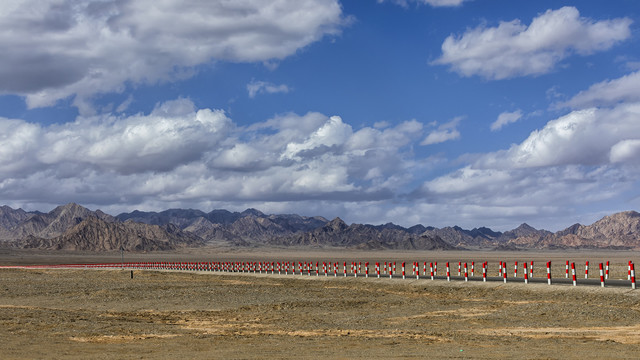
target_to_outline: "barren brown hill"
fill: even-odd
[[[437,236],[425,235],[415,235],[406,230],[387,228],[378,229],[374,226],[358,224],[347,225],[342,219],[336,218],[325,225],[310,232],[299,233],[284,237],[275,238],[269,242],[277,245],[294,246],[310,246],[319,247],[326,246],[365,249],[417,249],[424,250],[451,249],[455,248]]]
[[[200,237],[207,242],[223,242],[230,245],[243,246],[264,244],[274,237],[291,234],[294,230],[285,227],[275,222],[270,217],[259,217],[252,215],[237,218],[233,223],[225,224],[213,223],[203,217],[196,219],[188,226],[183,229]]]
[[[122,249],[128,251],[142,251],[171,250],[182,247],[202,246],[203,242],[201,238],[183,231],[173,225],[163,227],[132,222],[107,222],[96,217],[88,217],[73,227],[63,235],[53,238],[40,238],[33,236],[29,236],[17,242],[18,246],[24,248],[33,248],[57,250],[92,251],[116,251]]]
[[[230,231],[227,226],[221,224],[213,223],[203,217],[202,217],[195,220],[188,226],[183,229],[184,231],[195,235],[201,238],[207,243],[220,243],[232,245],[247,245],[243,239]]]
[[[128,220],[131,221],[153,225],[165,225],[170,223],[182,228],[186,227],[201,218],[208,218],[207,214],[199,210],[189,209],[171,209],[160,212],[145,212],[136,210],[130,213],[123,213],[116,216],[117,219],[124,222]]]
[[[590,248],[613,249],[636,249],[640,248],[640,213],[633,211],[626,211],[603,217],[603,218],[590,225],[575,224],[565,229],[552,234],[548,234],[544,236],[534,237],[521,236],[509,241],[508,243],[524,247],[541,248]]]
[[[310,231],[323,225],[329,221],[321,217],[309,217],[291,214],[267,215],[256,209],[247,209],[242,212],[230,212],[226,210],[214,210],[207,214],[199,210],[187,209],[172,209],[157,213],[137,211],[119,214],[116,218],[123,221],[127,220],[158,225],[174,224],[186,231],[192,232],[208,242],[226,242],[232,245],[244,246],[254,244],[263,244],[273,237],[284,236],[297,232]]]
[[[525,223],[523,223],[515,229],[506,231],[500,236],[501,240],[505,241],[511,239],[521,238],[538,239],[548,235],[552,234],[552,232],[545,230],[540,230],[536,229]]]
[[[21,209],[15,210],[8,206],[4,205],[5,206],[0,206],[0,228],[9,228],[13,227],[17,225],[21,222],[27,220],[33,214],[30,214]]]
[[[13,238],[10,229],[14,228],[34,215],[25,211],[21,209],[17,209],[15,210],[10,207],[5,205],[6,206],[0,206],[0,240],[7,240]]]
[[[496,232],[486,227],[475,228],[471,230],[466,230],[458,226],[454,226],[452,227],[436,228],[432,227],[426,228],[422,235],[429,236],[438,236],[446,242],[454,246],[463,247],[490,247],[504,243],[502,232]]]
[[[500,249],[514,249],[518,246],[527,248],[532,247],[541,247],[540,241],[547,236],[553,235],[552,232],[545,230],[538,230],[525,223],[523,223],[515,229],[503,233],[500,238],[501,244],[497,247]]]
[[[48,213],[42,214],[41,213],[33,214],[25,220],[8,230],[8,238],[13,239],[20,239],[31,236],[48,239],[57,237],[62,235],[67,231],[89,217],[96,217],[108,222],[112,222],[117,221],[113,216],[106,214],[99,210],[93,211],[74,203],[71,203],[66,205],[57,207]]]
[[[290,246],[337,247],[364,249],[418,249],[422,250],[464,248],[528,249],[561,248],[640,249],[640,214],[634,211],[623,212],[607,216],[589,226],[576,224],[555,233],[544,230],[538,230],[526,224],[521,224],[518,228],[502,233],[483,227],[466,230],[457,226],[437,228],[418,225],[408,228],[390,223],[375,226],[359,224],[348,225],[338,218],[330,222],[322,217],[309,217],[293,214],[267,215],[255,209],[248,209],[240,213],[223,210],[214,210],[209,213],[191,209],[172,209],[161,212],[140,212],[124,213],[114,217],[99,210],[93,211],[76,204],[71,203],[56,208],[48,213],[30,212],[5,206],[0,207],[0,245],[54,249],[72,249],[94,251],[118,250],[123,245],[127,250],[147,251],[172,249],[181,246],[199,246],[203,244],[230,246],[262,246],[267,245]]]

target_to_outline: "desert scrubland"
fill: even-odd
[[[468,358],[637,358],[640,348],[640,291],[623,288],[535,284],[430,280],[308,276],[139,270],[115,270],[0,269],[0,338],[2,342],[2,358],[196,358]],[[467,252],[372,252],[321,250],[248,249],[210,249],[196,253],[124,254],[125,260],[152,261],[237,261],[274,259],[304,261],[422,261],[454,262],[489,261],[492,272],[496,261],[536,261],[536,276],[544,276],[544,261],[553,260],[559,274],[566,258],[584,267],[585,259],[594,263],[610,260],[613,270],[612,277],[622,278],[626,273],[625,262],[639,258],[634,252]],[[0,254],[0,264],[117,262],[121,254],[101,255],[12,251]],[[597,264],[592,273],[597,278]]]

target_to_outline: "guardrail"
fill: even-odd
[[[0,268],[36,269],[41,268],[68,269],[114,269],[184,271],[200,271],[238,273],[258,273],[286,275],[329,276],[355,277],[362,276],[369,278],[370,262],[351,262],[349,269],[345,260],[343,263],[322,261],[321,266],[319,261],[298,261],[296,270],[296,261],[222,261],[200,262],[160,262],[132,262],[110,263],[2,266]],[[551,261],[546,262],[546,277],[540,277],[534,278],[534,262],[524,262],[522,277],[518,277],[518,261],[514,263],[513,277],[508,277],[507,262],[500,261],[497,265],[497,276],[488,276],[489,266],[487,261],[482,262],[482,277],[475,277],[475,262],[471,261],[470,274],[468,263],[459,261],[458,265],[457,276],[451,276],[450,263],[446,261],[446,275],[438,275],[438,262],[429,262],[429,280],[441,280],[482,281],[523,282],[527,284],[533,282],[553,284],[592,285],[626,287],[636,288],[635,267],[632,261],[628,261],[627,279],[610,279],[610,263],[599,263],[599,278],[589,278],[589,260],[585,265],[585,275],[584,279],[577,280],[575,262],[565,261],[565,277],[552,279]],[[406,262],[401,262],[401,273],[397,274],[397,262],[375,262],[373,268],[377,279],[386,276],[407,279]],[[412,275],[420,280],[420,262],[413,262]],[[422,265],[422,275],[427,278],[427,261]],[[571,278],[569,278],[569,269],[571,269]]]

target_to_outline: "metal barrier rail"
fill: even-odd
[[[343,277],[364,275],[365,279],[369,277],[370,263],[351,262],[349,269],[345,260],[341,265],[339,262],[323,261],[321,267],[319,261],[297,261],[261,261],[166,262],[132,262],[110,263],[0,266],[0,269],[35,269],[39,268],[68,269],[115,269],[201,271],[241,273],[267,273],[283,275],[332,276],[337,277],[340,273]],[[567,261],[565,265],[565,277],[552,278],[551,267],[551,261],[547,262],[546,277],[534,277],[534,262],[524,262],[522,279],[518,277],[518,261],[514,263],[513,277],[507,277],[507,263],[502,261],[497,264],[498,276],[487,276],[489,267],[486,261],[482,263],[482,277],[475,277],[475,262],[471,261],[470,274],[468,263],[458,262],[458,276],[451,276],[449,262],[446,263],[446,275],[438,275],[437,262],[429,262],[429,279],[434,280],[484,281],[491,281],[535,283],[584,285],[592,285],[624,287],[636,288],[634,263],[629,260],[627,280],[621,279],[609,279],[610,263],[599,263],[599,278],[589,278],[589,261],[585,265],[585,279],[578,279],[574,262]],[[384,267],[380,262],[376,262],[373,268],[377,279],[387,275],[391,278],[399,278],[406,279],[406,262],[401,262],[401,274],[396,273],[397,262],[384,262]],[[420,262],[413,262],[412,275],[420,280]],[[427,277],[427,261],[422,265],[422,275]],[[571,269],[571,278],[569,278],[569,269]]]

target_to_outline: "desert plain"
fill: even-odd
[[[531,359],[635,359],[640,357],[640,291],[624,287],[573,286],[564,284],[525,283],[511,277],[508,283],[452,280],[351,277],[113,269],[30,269],[0,268],[0,359],[99,359],[254,358],[269,359],[292,358],[362,359],[366,358]],[[497,271],[496,262],[535,261],[535,277],[546,277],[545,262],[553,261],[553,277],[563,277],[565,260],[574,261],[584,277],[584,260],[590,260],[594,279],[598,276],[596,264],[610,260],[612,267],[611,278],[626,278],[626,264],[630,259],[637,263],[640,253],[625,251],[478,252],[474,251],[427,252],[357,251],[330,249],[221,249],[123,255],[125,261],[265,261],[270,260],[321,261],[405,261],[472,262],[488,261],[490,274]],[[120,262],[122,254],[71,253],[13,250],[0,250],[0,265]]]

